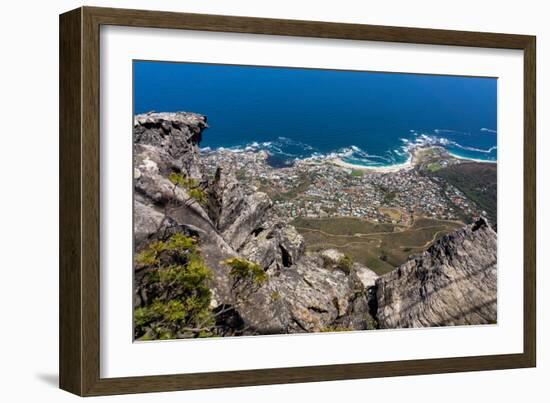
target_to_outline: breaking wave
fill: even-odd
[[[259,142],[253,142],[242,145],[227,147],[218,147],[214,149],[210,147],[205,147],[200,150],[206,153],[221,150],[238,153],[243,152],[257,152],[264,151],[270,156],[270,160],[278,167],[291,165],[298,160],[333,159],[338,158],[350,164],[371,167],[388,167],[404,163],[410,160],[412,149],[419,147],[437,146],[444,147],[452,154],[462,158],[468,158],[473,160],[496,161],[497,145],[484,148],[467,144],[474,138],[471,133],[447,129],[436,129],[430,132],[419,131],[412,129],[399,138],[400,144],[395,144],[383,153],[371,153],[357,145],[352,145],[336,149],[328,152],[324,152],[313,146],[287,137],[279,137],[271,141]],[[497,132],[482,127],[481,132]],[[469,141],[458,141],[458,137],[463,140],[471,139]]]

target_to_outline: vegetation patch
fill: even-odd
[[[243,258],[237,257],[226,259],[223,263],[227,265],[231,268],[230,275],[236,283],[251,282],[256,285],[260,285],[264,283],[268,280],[268,274],[258,264]]]
[[[394,232],[395,224],[378,223],[364,219],[349,217],[341,217],[313,219],[300,217],[291,223],[298,229],[324,232],[333,235],[338,235],[353,236],[356,234],[364,234],[376,232]]]
[[[319,252],[329,249],[335,249],[346,255],[355,262],[363,264],[380,275],[388,272],[407,261],[410,255],[422,252],[442,236],[463,226],[463,224],[459,222],[417,217],[412,225],[407,227],[389,224],[382,224],[368,221],[363,219],[346,217],[342,218],[311,219],[303,218],[297,219],[293,223],[306,240],[307,250],[311,252]]]
[[[202,205],[206,205],[207,201],[207,196],[205,191],[200,187],[200,183],[194,178],[189,178],[180,173],[173,172],[169,176],[169,180],[176,186],[178,186],[186,190],[190,197]]]
[[[352,272],[353,266],[353,259],[347,255],[343,255],[338,261],[336,264],[336,269],[338,269],[342,271],[346,274],[350,274]]]
[[[469,199],[486,212],[492,227],[496,229],[497,217],[497,165],[490,163],[469,162],[453,165],[430,173],[430,174],[441,178],[458,189]]]
[[[157,241],[153,242],[135,257],[137,267],[146,270],[142,280],[146,291],[152,295],[151,301],[134,308],[135,338],[142,340],[165,339],[180,337],[204,337],[214,335],[215,318],[210,308],[210,304],[212,295],[208,284],[212,277],[211,269],[206,265],[197,247],[197,240],[180,233],[173,235],[165,241]]]
[[[376,319],[372,318],[370,315],[366,318],[367,326],[367,330],[375,330],[379,328],[379,325]]]

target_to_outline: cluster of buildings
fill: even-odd
[[[413,214],[442,219],[455,220],[460,219],[462,215],[474,216],[479,214],[475,206],[459,190],[442,180],[435,180],[420,173],[415,169],[405,169],[393,172],[361,171],[335,165],[329,161],[318,159],[300,160],[290,167],[274,168],[268,164],[268,156],[266,152],[248,151],[237,152],[225,150],[218,150],[202,154],[207,172],[213,173],[218,165],[227,170],[232,170],[240,180],[268,194],[282,214],[291,219],[300,217],[317,218],[342,216],[364,218],[378,222],[408,225],[412,222]],[[399,212],[399,214],[388,214],[388,209]]]

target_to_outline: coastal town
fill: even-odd
[[[400,169],[358,169],[341,162],[324,159],[308,159],[296,161],[293,165],[274,169],[269,163],[269,154],[264,151],[232,151],[223,149],[203,152],[203,159],[207,173],[212,176],[217,166],[234,172],[238,179],[269,195],[282,215],[290,219],[305,218],[350,217],[367,219],[376,222],[410,225],[415,215],[438,219],[463,221],[465,217],[484,216],[485,212],[481,210],[458,189],[440,178],[424,175],[414,164]]]

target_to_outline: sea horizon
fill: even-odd
[[[282,168],[302,159],[338,159],[359,167],[385,168],[403,164],[409,161],[413,147],[441,146],[455,157],[485,162],[497,162],[496,79],[490,78],[308,69],[163,62],[134,61],[134,113],[186,111],[206,115],[210,127],[203,132],[202,150],[261,151],[269,152],[271,165]]]

